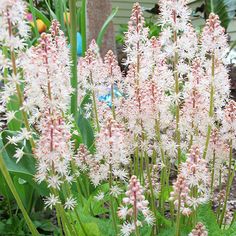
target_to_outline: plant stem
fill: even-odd
[[[20,107],[22,108],[21,111],[24,123],[26,128],[29,133],[30,131],[30,126],[28,121],[27,114],[24,110],[23,107],[24,98],[22,93],[21,90],[20,86],[16,81],[15,85],[16,85],[17,94],[19,102]],[[16,61],[14,49],[10,49],[10,53],[11,57],[12,68],[14,76],[17,76],[17,72]],[[12,24],[9,18],[8,21],[8,33],[11,38],[12,35]],[[32,136],[29,140],[32,148],[33,149],[35,148],[35,144],[33,138],[32,140]]]
[[[0,153],[0,168],[3,175],[13,195],[16,200],[17,204],[19,207],[22,213],[29,228],[33,236],[38,236],[40,235],[27,213],[26,209],[25,209],[23,204],[19,196],[12,180],[10,175],[4,162],[2,153]]]
[[[71,50],[72,63],[71,70],[72,74],[71,75],[71,85],[73,89],[73,93],[71,97],[71,111],[76,121],[78,118],[78,114],[77,109],[78,103],[77,105],[78,92],[77,85],[78,87],[77,68],[77,27],[76,20],[77,22],[76,13],[76,0],[69,0],[70,18],[70,24],[71,28],[70,32]]]
[[[92,89],[92,95],[93,109],[93,113],[97,128],[98,133],[100,132],[100,128],[98,114],[97,108],[96,97],[94,89]],[[93,76],[92,72],[90,72],[90,82],[92,86],[93,87],[94,87]]]
[[[72,195],[72,193],[69,185],[66,181],[65,183],[65,188],[63,185],[64,189],[63,187],[63,193],[65,197],[68,197]],[[81,228],[84,234],[87,236],[87,234],[81,220],[79,215],[77,211],[77,207],[75,210],[76,216],[80,226],[81,226]]]
[[[75,209],[75,213],[80,225],[82,230],[85,235],[86,236],[88,236],[88,234],[87,234],[82,222],[77,210],[78,209]]]
[[[134,172],[136,176],[139,176],[139,148],[138,145],[135,149],[134,156]],[[138,137],[134,137],[135,141],[139,140],[138,139]]]
[[[212,68],[211,83],[210,100],[209,117],[212,118],[214,114],[214,85],[215,69],[215,57],[213,52],[212,57]],[[210,139],[210,138],[212,127],[210,123],[208,126],[207,136],[203,155],[203,159],[207,158],[206,157],[207,152]]]
[[[180,209],[181,200],[180,195],[179,193],[178,200],[178,208],[177,212],[176,227],[176,232],[175,236],[180,236],[180,220],[181,216]]]
[[[63,225],[62,227],[62,222],[61,221],[58,207],[56,205],[55,209],[56,207],[56,214],[58,226],[60,231],[60,235],[63,236],[63,231],[62,233],[63,228],[66,228],[64,224]]]
[[[20,107],[23,108],[23,104],[24,100],[23,95],[21,91],[20,85],[16,83],[16,87],[17,95]],[[27,113],[23,110],[25,109],[21,109],[21,111],[24,123],[27,130],[29,132],[31,131],[27,116]],[[15,56],[14,51],[11,51],[11,58],[13,70],[14,75],[17,76],[17,71],[16,67]],[[33,149],[35,148],[35,144],[33,138],[32,140],[32,136],[29,140],[32,148]]]
[[[82,43],[82,53],[83,57],[85,55],[86,47],[86,40],[87,42],[86,37],[86,0],[82,0],[81,11],[81,27]]]
[[[164,151],[162,146],[160,130],[160,114],[158,120],[155,121],[155,125],[157,141],[158,141],[161,153],[161,159],[164,166],[162,167],[161,172],[161,187],[160,196],[159,207],[162,214],[163,216],[164,214],[164,191],[165,183],[168,183],[169,181],[166,177],[167,168],[166,163]]]
[[[80,202],[82,206],[84,205],[83,201],[82,192],[78,182],[78,178],[76,178],[76,186],[78,193]],[[75,175],[76,169],[74,161],[72,161],[71,164],[71,168],[74,175]]]
[[[224,203],[221,216],[219,224],[221,228],[222,226],[225,215],[227,205],[228,197],[229,199],[230,190],[232,182],[233,176],[231,175],[234,174],[234,172],[232,173],[231,167],[232,168],[233,151],[232,142],[233,144],[232,138],[230,141],[230,148],[229,161],[228,174],[228,178],[226,190],[226,194]]]
[[[137,236],[141,235],[139,233],[139,231],[137,223],[137,219],[138,211],[137,207],[136,203],[137,205],[136,192],[134,192],[134,200],[133,209],[134,219],[135,231],[135,235]]]
[[[156,220],[156,224],[158,222],[157,213],[156,215],[157,211],[155,203],[155,198],[153,188],[151,176],[149,165],[149,159],[147,154],[145,151],[145,157],[147,172],[148,179],[150,191],[151,191],[151,207],[153,212],[154,212]]]
[[[211,184],[211,195],[213,193],[214,179],[215,172],[214,167],[215,169],[215,164],[216,154],[214,149],[213,154],[213,158],[212,169]]]
[[[176,108],[176,125],[175,132],[177,147],[177,154],[178,166],[180,165],[181,161],[181,156],[180,139],[180,132],[179,128],[180,116],[180,112],[179,101],[177,101]],[[175,93],[178,97],[179,91],[179,81],[177,68],[178,60],[178,54],[176,50],[174,56],[174,61],[173,65],[174,69],[175,87]],[[177,41],[177,33],[178,32],[174,31],[174,42],[176,45]],[[176,20],[176,12],[174,15],[174,19]]]
[[[74,235],[73,233],[74,231],[69,220],[68,219],[65,211],[61,203],[58,203],[57,206],[58,208],[58,212],[61,219],[63,225],[67,227],[65,228],[64,226],[65,231],[66,229],[67,228],[70,234],[70,235]],[[59,198],[60,198],[58,191],[55,189],[51,188],[51,192],[56,196]]]
[[[112,82],[111,89],[111,96],[112,110],[113,118],[115,121],[116,117],[115,111],[114,100],[114,85]]]
[[[113,199],[112,195],[110,193],[110,202],[111,212],[113,225],[117,236],[118,233],[117,225],[116,221],[116,218],[114,206]],[[112,167],[110,163],[109,168],[109,187],[111,190],[112,184]]]

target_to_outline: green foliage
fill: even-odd
[[[17,97],[18,96],[12,96],[10,100],[7,105],[8,112],[9,111],[17,112],[15,114],[15,118],[11,120],[8,124],[8,126],[9,130],[14,131],[15,131],[19,130],[22,124],[22,120],[21,122],[22,117],[21,112],[19,110],[19,103]]]
[[[51,23],[51,22],[47,17],[47,16],[43,14],[43,12],[38,10],[37,8],[33,7],[34,9],[35,15],[37,18],[42,20],[47,27],[48,29],[50,27]]]
[[[30,184],[32,189],[32,187],[37,190],[39,194],[46,195],[47,195],[49,190],[47,188],[45,183],[38,185],[38,183],[35,183],[34,179],[35,169],[35,160],[31,154],[31,149],[29,143],[25,146],[24,151],[26,153],[18,163],[16,163],[16,159],[13,157],[16,151],[16,146],[12,144],[8,144],[8,140],[7,137],[15,135],[15,133],[13,132],[5,131],[1,133],[0,140],[0,149],[4,149],[2,151],[3,158],[5,163],[8,170],[12,176],[16,176],[26,181]],[[20,144],[19,144],[18,148],[21,148]]]
[[[55,13],[63,31],[65,31],[64,15],[64,0],[54,0],[55,12]]]
[[[209,204],[208,205],[204,205],[199,207],[198,212],[198,221],[201,221],[206,227],[209,233],[209,236],[221,236],[222,234],[221,230],[218,225],[217,222],[215,215],[211,208]]]
[[[3,201],[0,201],[0,235],[3,236],[11,235],[12,236],[22,236],[31,235],[26,225],[23,217],[21,213],[18,209],[17,204],[12,200],[14,199],[10,199],[10,205],[11,209],[7,208],[9,207],[8,205],[7,198],[4,198]],[[57,227],[49,219],[51,216],[49,211],[45,211],[42,207],[43,211],[39,211],[37,212],[31,213],[31,220],[32,218],[34,224],[39,231],[42,236],[45,235],[59,235],[59,231]]]
[[[229,229],[225,230],[224,235],[227,236],[234,236],[236,231],[236,221]]]
[[[79,107],[78,116],[78,120],[77,124],[80,131],[80,132],[83,142],[87,147],[90,151],[93,151],[94,145],[94,132],[93,128],[89,119],[85,118],[85,112],[84,108],[86,104],[90,104],[91,102],[90,98],[90,94],[86,94],[88,95],[85,95]]]
[[[112,227],[110,227],[112,223],[110,219],[107,218],[103,219],[94,217],[88,214],[84,214],[83,212],[79,211],[80,213],[81,220],[83,224],[85,227],[86,231],[89,236],[91,235],[98,236],[106,235],[107,236],[114,236],[115,234],[115,233]],[[77,228],[79,229],[80,235],[83,235],[80,225],[77,222]],[[73,212],[73,216],[76,221],[76,217],[74,213]]]

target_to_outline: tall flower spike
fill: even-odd
[[[111,97],[111,101],[110,104],[112,109],[113,117],[114,119],[116,116],[115,108],[117,106],[115,105],[118,101],[117,96],[115,96],[115,95],[116,88],[122,88],[122,84],[123,82],[122,78],[122,74],[116,58],[113,52],[110,49],[105,56],[104,61],[104,81],[103,83],[105,87],[109,90],[108,93]]]
[[[208,96],[205,92],[208,88],[208,83],[202,63],[199,57],[193,60],[192,65],[190,69],[190,73],[183,89],[183,94],[184,102],[183,106],[181,110],[181,118],[180,129],[182,134],[188,141],[187,145],[193,145],[196,143],[200,144],[203,139],[202,136],[206,135],[207,126],[208,122],[208,112],[207,108],[209,107],[209,101]],[[190,148],[184,146],[181,148]]]
[[[148,28],[144,27],[144,19],[140,4],[136,2],[133,6],[132,13],[130,19],[128,23],[128,32],[125,33],[125,51],[127,54],[127,59],[125,63],[126,65],[131,64],[136,64],[137,62],[137,57],[141,57],[145,51],[146,49],[146,45],[148,41]]]
[[[197,206],[201,204],[206,203],[209,199],[209,190],[210,178],[208,170],[206,160],[202,159],[200,153],[200,149],[197,147],[192,147],[190,151],[189,157],[187,158],[186,162],[181,165],[181,172],[180,172],[185,178],[188,185],[190,189],[196,188],[197,190],[197,194],[191,198],[188,204],[194,208],[192,209],[196,209]]]
[[[3,0],[2,2],[1,0],[0,11],[1,21],[0,38],[0,42],[1,46],[5,46],[8,47],[13,50],[23,49],[26,44],[25,43],[25,39],[28,38],[29,27],[26,22],[25,16],[26,12],[26,5],[24,1],[20,0]]]
[[[88,91],[93,91],[97,92],[100,83],[103,76],[101,76],[103,65],[101,57],[100,57],[98,45],[97,45],[95,40],[92,40],[90,44],[88,49],[85,54],[85,57],[80,58],[78,62],[78,76],[80,77],[79,84],[78,83],[79,88],[83,94],[83,95]]]
[[[26,5],[24,1],[20,0],[2,0],[0,6],[0,19],[1,23],[0,34],[0,71],[1,75],[0,82],[4,79],[4,86],[0,86],[0,111],[5,115],[1,115],[0,120],[0,130],[3,125],[9,122],[15,118],[16,111],[12,111],[8,106],[8,110],[6,107],[13,97],[13,95],[17,94],[17,86],[19,90],[20,83],[22,83],[20,73],[21,69],[19,65],[19,61],[18,58],[27,44],[26,45],[26,41],[28,37],[29,27],[25,18],[26,10]]]
[[[190,215],[192,211],[196,209],[199,205],[206,203],[209,199],[209,192],[210,178],[205,160],[200,157],[200,151],[198,147],[193,147],[190,151],[189,157],[187,158],[186,162],[181,164],[180,172],[174,185],[174,190],[171,194],[171,200],[175,200],[174,201],[176,208],[180,207],[180,212],[184,215]],[[178,205],[180,201],[180,206]]]
[[[184,31],[187,24],[189,20],[190,13],[191,13],[189,9],[187,7],[187,1],[185,0],[161,0],[160,2],[161,12],[161,16],[162,24],[169,25],[171,25],[172,26],[174,30],[180,31]]]
[[[37,47],[31,47],[23,57],[21,63],[24,69],[25,81],[25,93],[26,99],[24,103],[24,109],[32,114],[32,121],[40,116],[40,112],[43,112],[49,108],[53,110],[59,110],[64,113],[67,112],[70,102],[70,95],[73,91],[70,85],[70,60],[69,49],[63,32],[59,29],[60,25],[55,19],[50,28],[50,34],[42,33]]]
[[[35,154],[37,161],[37,168],[36,179],[40,184],[43,180],[47,182],[48,186],[56,189],[60,189],[61,184],[65,181],[71,182],[70,169],[70,163],[72,155],[72,150],[71,152],[72,145],[70,141],[71,136],[70,131],[70,127],[57,112],[54,111],[52,115],[50,112],[45,112],[40,120],[39,129],[41,133],[40,137],[35,150]]]
[[[218,59],[219,58],[225,57],[226,54],[228,49],[227,38],[226,34],[225,33],[225,29],[219,24],[221,23],[217,14],[211,13],[206,23],[206,25],[203,29],[201,41],[202,43],[202,51],[204,54],[207,53],[214,53]]]
[[[138,213],[141,212],[145,218],[146,223],[152,225],[153,225],[154,221],[153,213],[149,210],[148,206],[148,202],[149,201],[145,200],[145,197],[143,193],[143,189],[139,181],[136,176],[132,176],[130,180],[129,181],[128,189],[125,194],[127,195],[124,199],[123,197],[123,204],[126,206],[121,206],[118,211],[118,217],[124,220],[129,216],[131,217],[130,229],[130,234],[132,233],[131,232],[137,230],[138,227],[142,225],[138,220]],[[127,225],[127,222],[125,222],[122,227],[123,230]]]
[[[96,151],[95,158],[96,162],[100,162],[101,171],[97,171],[96,173],[91,173],[92,178],[95,185],[101,181],[107,178],[109,173],[109,166],[111,166],[113,177],[123,180],[127,177],[127,172],[124,168],[129,162],[129,158],[128,158],[130,151],[129,143],[129,139],[125,130],[122,125],[121,125],[116,121],[110,118],[109,118],[102,124],[100,132],[97,134],[96,141]],[[106,172],[104,172],[104,168],[107,168]],[[99,173],[102,175],[99,177]]]
[[[229,140],[232,139],[233,141],[233,145],[235,148],[236,142],[235,144],[236,126],[236,102],[232,100],[230,100],[228,104],[226,106],[224,110],[224,115],[222,123],[222,128],[221,132],[222,132],[225,138],[225,139]]]
[[[190,198],[190,191],[189,187],[185,178],[182,174],[179,174],[176,181],[173,186],[173,192],[170,193],[170,201],[174,201],[174,204],[176,209],[180,209],[180,212],[184,215],[185,215],[189,216],[192,212],[191,208],[188,206],[188,202]]]
[[[110,49],[105,56],[104,60],[105,72],[106,73],[108,78],[105,79],[108,81],[105,81],[109,83],[108,84],[120,83],[122,78],[122,76],[120,68],[118,65],[117,59],[116,59],[114,54]]]
[[[173,57],[176,50],[178,50],[178,57],[183,60],[187,58],[191,60],[194,56],[196,52],[197,48],[197,37],[192,25],[188,23],[191,12],[187,5],[187,1],[183,0],[160,0],[161,18],[161,24],[163,28],[160,38],[161,43],[164,47],[164,51],[168,57]]]

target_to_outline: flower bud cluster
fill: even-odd
[[[136,176],[133,175],[129,181],[128,189],[125,194],[127,196],[123,198],[123,203],[124,205],[119,208],[118,212],[118,216],[119,218],[124,220],[129,216],[133,220],[131,224],[135,224],[139,226],[141,225],[142,226],[141,222],[137,221],[137,217],[139,212],[143,214],[145,220],[148,225],[152,225],[154,222],[154,218],[152,212],[149,210],[148,205],[149,203],[145,198],[143,189],[139,181]]]
[[[48,184],[48,186],[56,189],[60,189],[61,184],[65,181],[71,182],[72,180],[70,170],[70,162],[72,158],[72,150],[71,152],[72,145],[70,141],[71,136],[70,131],[71,127],[63,119],[58,112],[54,112],[53,114],[49,112],[45,112],[41,118],[38,126],[40,133],[40,137],[37,143],[35,151],[35,156],[37,159],[37,170],[35,178],[40,183],[45,180]]]
[[[107,118],[102,125],[99,133],[97,133],[96,140],[96,152],[93,158],[93,165],[89,166],[92,167],[89,174],[92,181],[95,186],[99,184],[103,180],[107,179],[109,175],[110,171],[112,171],[112,175],[116,178],[121,180],[125,180],[127,176],[127,171],[124,167],[129,164],[129,159],[128,159],[130,152],[129,136],[122,125],[121,125],[115,120],[111,118]]]
[[[188,236],[208,236],[208,231],[207,231],[205,226],[200,222],[198,222],[195,227]]]
[[[93,161],[92,155],[90,153],[87,149],[87,148],[84,144],[80,144],[77,154],[74,158],[76,166],[83,172],[87,172],[92,165],[94,164]]]
[[[210,177],[208,172],[207,165],[206,161],[200,157],[200,151],[198,147],[193,147],[190,151],[189,157],[187,158],[186,162],[181,164],[180,172],[178,176],[177,180],[174,184],[174,190],[171,194],[170,200],[174,201],[176,208],[178,208],[180,202],[180,209],[183,215],[190,215],[192,211],[196,209],[200,205],[206,203],[209,199],[209,189]]]
[[[211,13],[208,18],[205,27],[203,28],[202,37],[201,42],[202,40],[202,52],[206,54],[207,53],[214,53],[218,59],[224,57],[228,50],[227,37],[225,33],[225,30],[220,24],[219,16],[213,13]]]
[[[148,35],[149,31],[147,27],[144,27],[144,19],[140,4],[136,2],[133,6],[132,13],[130,19],[128,23],[128,32],[125,33],[125,51],[127,54],[127,59],[125,63],[127,65],[132,64],[136,64],[136,58],[139,57],[141,58],[145,52],[148,42]]]

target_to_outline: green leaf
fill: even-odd
[[[12,96],[10,100],[7,104],[7,107],[8,111],[15,111],[15,117],[18,119],[12,119],[8,124],[8,126],[9,130],[14,131],[16,131],[20,129],[22,125],[22,122],[20,120],[22,119],[21,112],[20,113],[19,108],[20,108],[17,96]]]
[[[17,164],[15,159],[9,157],[8,152],[5,150],[2,151],[3,155],[4,161],[6,165],[9,172],[20,173],[30,176],[33,176],[35,172],[34,168],[35,164],[35,161],[31,158],[28,160],[25,159],[28,157],[24,158],[23,156],[22,160],[20,160],[18,164]],[[10,153],[13,154],[15,149],[14,146],[15,145],[8,145],[6,150],[10,150]],[[0,139],[0,148],[2,148],[4,146],[3,141],[4,140]],[[12,154],[11,156],[13,156]]]
[[[236,229],[236,221],[229,229],[225,230],[223,235],[226,236],[231,236],[235,235]]]
[[[222,232],[217,223],[217,219],[216,219],[215,215],[210,206],[210,204],[206,205],[203,205],[198,208],[198,221],[202,222],[206,227],[209,233],[209,235],[220,236],[222,236]]]
[[[112,226],[111,228],[112,223],[110,219],[105,219],[97,218],[83,212],[81,208],[78,209],[78,210],[82,223],[85,227],[85,229],[87,233],[87,235],[94,235],[93,233],[96,235],[103,236],[101,235],[108,236],[114,236],[115,234],[115,233]],[[84,235],[82,232],[82,231],[78,222],[77,221],[76,225],[79,230],[80,234],[78,235]],[[72,212],[72,215],[75,220],[77,219],[75,214],[76,213]],[[93,226],[95,230],[93,231]],[[89,229],[88,228],[89,225]],[[89,224],[88,223],[89,221]],[[86,225],[88,226],[85,226]]]
[[[100,230],[99,229],[96,223],[84,223],[83,225],[87,234],[87,235],[92,236],[101,236]],[[78,234],[82,236],[84,236],[85,235],[80,227],[79,230]]]
[[[161,229],[160,233],[157,235],[162,236],[166,236],[175,235],[175,228],[173,227],[168,227],[170,228]]]
[[[6,145],[8,141],[7,138],[9,136],[14,135],[14,132],[5,131],[1,133],[0,140],[0,149],[2,149],[2,153],[4,161],[9,172],[15,176],[17,175],[19,177],[25,180],[42,195],[48,195],[49,190],[47,188],[45,183],[39,184],[34,181],[35,169],[35,164],[36,162],[33,156],[28,155],[24,155],[21,160],[17,163],[16,164],[16,160],[13,156],[16,150],[16,146],[11,144]],[[31,151],[29,145],[27,144],[24,150],[25,152],[30,153],[31,153]],[[6,146],[6,148],[2,147]]]
[[[49,11],[52,18],[53,19],[57,19],[57,16],[56,15],[52,10],[48,2],[48,0],[45,0],[45,2]]]
[[[94,136],[93,129],[89,121],[89,120],[84,117],[81,109],[80,108],[78,122],[78,127],[79,127],[83,142],[88,148],[89,149],[93,147],[94,141]]]
[[[84,202],[83,212],[86,214],[91,214],[91,213],[96,216],[102,214],[109,212],[109,208],[105,208],[104,205],[105,202],[109,200],[109,186],[108,182],[97,187],[93,193],[89,196],[88,200]],[[104,192],[104,199],[100,201],[96,201],[95,198],[100,192]]]
[[[63,31],[65,32],[65,27],[63,10],[64,8],[63,4],[64,6],[64,0],[55,0],[55,10],[57,18],[60,24]]]
[[[108,17],[104,23],[98,35],[97,39],[97,43],[99,47],[101,47],[103,39],[104,36],[107,29],[109,25],[109,24],[117,13],[118,11],[118,7],[114,9],[113,9],[112,13]]]
[[[56,226],[52,224],[53,223],[48,220],[41,221],[41,224],[39,226],[39,228],[45,231],[51,232],[55,231],[56,227]]]
[[[51,23],[49,19],[40,11],[36,8],[34,7],[35,16],[39,19],[41,19],[47,27],[48,29],[50,27]]]

